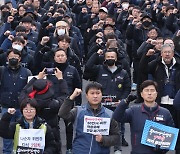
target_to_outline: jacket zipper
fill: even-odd
[[[92,145],[93,141],[93,134],[91,140],[91,141],[89,154],[91,154]]]

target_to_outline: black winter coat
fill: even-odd
[[[165,66],[162,62],[162,58],[160,57],[150,62],[149,61],[150,56],[148,56],[144,55],[141,59],[139,67],[140,72],[141,71],[140,75],[141,75],[143,81],[148,79],[148,73],[153,75],[154,80],[158,83],[158,96],[157,101],[159,104],[160,100],[160,99],[163,95],[164,86],[166,81],[167,75],[166,76]],[[180,64],[176,62],[176,63],[172,68],[172,69],[176,69],[175,78],[173,85],[175,86],[175,92],[176,94],[180,87]]]
[[[61,105],[66,97],[68,96],[68,90],[66,82],[64,79],[58,81],[59,83],[58,88],[59,86],[59,93],[54,94],[52,97],[44,100],[38,98],[37,100],[39,108],[38,116],[46,120],[46,121],[52,128],[57,127],[58,127],[59,121],[57,114]],[[20,95],[20,99],[19,100],[20,102],[25,98],[29,95],[28,94],[32,92],[32,88],[33,84],[36,80],[36,78],[35,77],[30,80],[30,81],[23,89]],[[52,84],[52,89],[54,89],[53,85]],[[36,95],[35,98],[36,100]]]
[[[102,84],[103,88],[103,95],[116,95],[117,100],[120,100],[126,98],[130,92],[131,83],[130,80],[129,76],[126,70],[123,69],[119,66],[117,66],[117,70],[113,73],[108,69],[107,65],[95,65],[95,61],[96,61],[95,57],[99,56],[98,55],[96,52],[88,61],[86,65],[89,71],[90,69],[92,73],[96,75],[95,80],[100,83]]]

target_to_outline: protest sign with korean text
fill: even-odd
[[[102,98],[101,104],[107,106],[112,106],[116,104],[117,101],[118,103],[117,97],[114,95],[103,95]]]
[[[18,146],[16,152],[16,154],[43,154],[43,150],[41,149],[32,148],[26,147]]]
[[[45,146],[45,133],[43,129],[20,129],[19,136],[18,146],[17,151],[19,148],[19,151],[28,151],[26,150],[33,151],[31,150],[35,149],[35,151],[37,151],[37,148],[38,149],[42,149],[38,151],[43,151]],[[34,152],[35,154],[36,152]],[[37,154],[39,153],[37,152],[37,153]],[[30,149],[27,149],[28,148]]]
[[[91,116],[84,116],[84,123],[83,132],[92,134],[96,135],[97,134],[105,135],[109,135],[110,123],[110,118],[97,117]]]
[[[179,129],[163,125],[164,124],[159,124],[159,123],[148,120],[146,120],[142,136],[141,141],[142,144],[147,145],[152,147],[156,147],[154,146],[159,145],[161,149],[163,149],[174,150],[175,148],[176,143],[178,135]]]

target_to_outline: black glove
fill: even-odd
[[[128,104],[136,99],[137,99],[137,95],[133,94],[130,93],[126,99],[126,101]]]
[[[50,47],[49,47],[45,45],[41,50],[42,54],[43,53],[47,52],[51,50]]]
[[[45,29],[49,24],[49,22],[48,21],[44,21],[42,24],[42,28]]]
[[[159,154],[166,154],[164,153],[168,152],[168,150],[162,149],[161,150],[160,145],[156,145],[154,149],[154,151],[155,151]]]

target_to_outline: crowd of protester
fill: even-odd
[[[134,102],[138,104],[146,101],[142,94],[145,87],[153,86],[159,95],[154,97],[158,105],[164,108],[168,109],[173,118],[174,124],[166,124],[180,129],[179,95],[180,79],[180,0],[67,0],[4,0],[0,6],[0,101],[3,117],[0,123],[8,127],[9,124],[12,128],[10,135],[4,133],[6,129],[0,128],[0,134],[3,138],[3,154],[11,154],[13,150],[13,136],[16,131],[14,125],[11,126],[10,121],[20,125],[24,128],[29,128],[23,121],[37,123],[34,127],[41,129],[46,128],[48,137],[51,143],[44,147],[44,153],[49,153],[62,154],[59,123],[60,117],[64,119],[66,130],[66,140],[67,154],[76,153],[84,153],[85,149],[81,148],[79,141],[81,134],[77,134],[75,139],[74,131],[82,133],[81,129],[77,129],[73,126],[73,122],[80,127],[82,122],[77,123],[78,116],[91,115],[87,110],[91,109],[94,116],[98,115],[112,118],[112,114],[115,110],[115,119],[118,121],[111,120],[110,134],[107,138],[96,135],[94,139],[95,144],[90,146],[89,153],[95,154],[99,152],[104,154],[110,152],[107,147],[114,146],[114,153],[121,154],[121,146],[129,146],[124,134],[125,130],[124,122],[129,122],[129,119],[123,120],[118,118],[118,108],[121,111],[119,104],[129,97],[132,91],[137,91],[137,98]],[[84,109],[75,107],[83,105],[81,92],[83,79],[96,83],[88,86],[87,87],[86,96],[90,105]],[[105,107],[92,106],[93,102],[91,93],[97,93],[99,101]],[[80,141],[84,143],[86,148],[93,142],[88,135],[83,135]],[[36,112],[30,121],[27,118],[23,108],[33,108],[31,112]],[[180,137],[178,137],[176,148],[176,154],[180,154]],[[154,80],[158,85],[152,82],[146,84],[142,87],[145,80]],[[131,151],[136,154],[142,150],[138,151]],[[45,127],[39,127],[39,123]],[[152,150],[146,151],[152,154]],[[152,108],[145,103],[145,106]],[[64,100],[68,103],[64,105]],[[86,143],[85,139],[91,143]],[[72,146],[75,142],[75,148]],[[70,99],[66,98],[70,95]],[[175,106],[173,102],[175,98]],[[108,108],[107,112],[104,108]],[[163,153],[168,151],[160,151]],[[38,118],[34,120],[37,115]],[[46,125],[42,119],[47,123]]]

